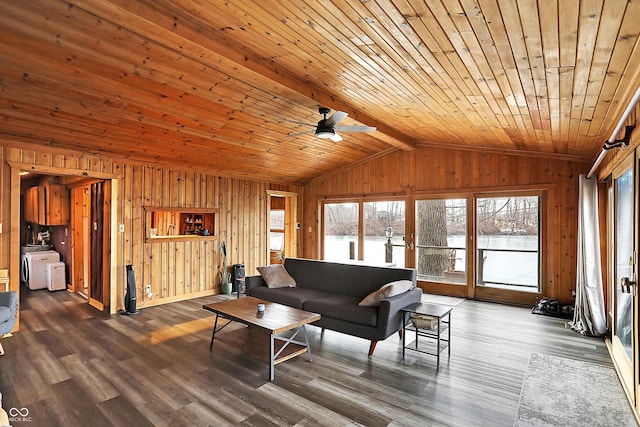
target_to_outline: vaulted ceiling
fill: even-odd
[[[13,146],[36,145],[187,167],[212,169],[229,175],[287,183],[301,183],[349,164],[393,149],[410,150],[421,144],[593,160],[640,81],[640,2],[619,0],[225,0],[22,0],[0,2],[0,144]],[[295,123],[317,123],[321,106],[350,114],[341,124],[376,126],[374,133],[342,133],[343,141],[316,138],[313,134],[287,136],[314,128]]]

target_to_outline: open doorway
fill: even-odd
[[[97,172],[95,177],[90,177],[86,171],[8,162],[11,167],[11,217],[16,218],[10,240],[10,276],[19,278],[25,284],[23,268],[25,247],[39,245],[59,256],[59,261],[64,264],[62,285],[54,290],[67,290],[85,295],[91,305],[102,311],[114,312],[111,302],[115,293],[114,279],[111,273],[113,262],[111,250],[115,237],[112,230],[114,201],[113,184],[117,176]],[[21,285],[16,288],[18,292],[27,289]]]
[[[288,192],[278,191],[269,191],[269,252],[269,256],[270,264],[274,264],[283,263],[286,257],[293,257],[297,256],[297,194]]]

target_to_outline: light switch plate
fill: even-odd
[[[124,233],[125,231],[125,225],[121,223],[119,225],[119,231],[120,233]]]

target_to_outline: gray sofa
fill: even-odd
[[[284,263],[285,270],[296,280],[296,287],[268,288],[261,276],[247,276],[245,282],[247,295],[301,309],[321,314],[321,319],[313,323],[317,326],[366,339],[371,341],[369,356],[373,354],[377,341],[385,339],[394,333],[402,331],[402,314],[399,310],[412,303],[420,302],[422,290],[416,287],[416,273],[415,269],[376,267],[353,264],[345,264],[298,258],[287,258]],[[382,300],[378,307],[365,307],[357,305],[363,298],[388,283],[400,280],[408,280],[414,282],[411,290]]]
[[[17,316],[18,300],[18,294],[14,291],[10,291],[8,292],[0,292],[0,337],[11,332],[14,328]],[[0,341],[0,355],[4,355],[4,350]]]

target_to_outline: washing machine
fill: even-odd
[[[22,268],[22,274],[25,280],[24,281],[28,288],[32,290],[43,289],[47,288],[48,276],[48,264],[60,262],[60,255],[55,251],[40,251],[38,252],[29,252],[25,254],[24,261]]]

